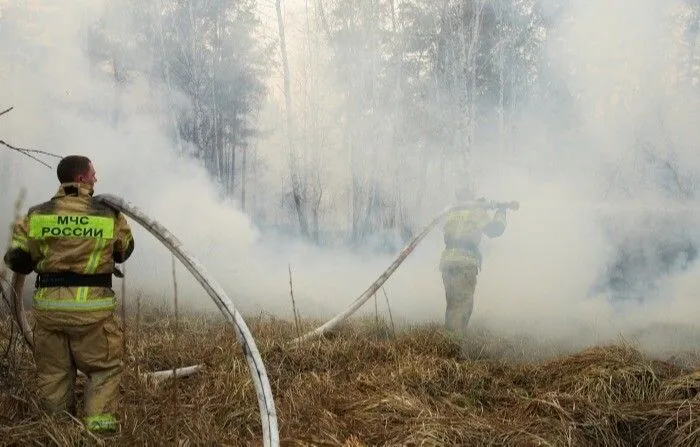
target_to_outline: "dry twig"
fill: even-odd
[[[384,295],[387,306],[391,326],[392,334],[392,338],[396,338],[396,334],[394,322],[392,314],[391,308],[387,294],[384,287],[382,287],[382,291]]]
[[[42,155],[46,156],[60,159],[62,156],[52,153],[46,151],[17,147],[2,140],[0,140],[0,145],[4,146],[10,149],[18,152],[30,158],[47,167],[48,168],[52,167],[46,163],[35,155]],[[13,110],[15,107],[10,107],[0,112],[0,116],[1,116]]]
[[[390,341],[367,336],[375,329],[367,325],[347,323],[322,342],[302,344],[286,350],[280,348],[296,332],[291,322],[266,318],[255,328],[284,423],[281,427],[281,445],[430,445],[511,446],[532,445],[669,446],[700,445],[695,408],[699,378],[672,364],[651,360],[627,345],[600,346],[570,355],[560,354],[540,364],[530,360],[545,348],[541,343],[524,339],[505,339],[489,333],[479,334],[489,340],[489,347],[480,361],[463,358],[461,346],[450,341],[436,325],[409,328]],[[231,445],[259,445],[258,405],[234,334],[225,322],[213,322],[180,314],[178,352],[174,352],[171,321],[144,308],[144,337],[128,339],[131,352],[147,352],[151,367],[183,363],[207,363],[206,372],[188,377],[186,391],[178,395],[178,408],[173,407],[170,386],[143,387],[134,368],[126,368],[121,411],[122,433],[105,439],[106,445],[158,445],[174,441],[173,422],[177,416],[180,444]],[[25,389],[0,386],[0,444],[79,445],[95,442],[74,423],[61,423],[38,415],[32,396],[33,383]],[[31,352],[19,349],[17,369],[31,371]],[[497,354],[516,345],[519,357],[506,362]],[[470,337],[473,351],[484,341]]]
[[[171,256],[172,264],[172,272],[174,301],[174,323],[173,350],[177,359],[174,365],[179,364],[179,316],[178,293],[178,288],[176,272],[176,260],[174,255]],[[175,441],[177,444],[179,441],[179,405],[177,381],[178,381],[177,368],[175,365],[172,370],[173,376],[172,396],[174,409],[174,416],[173,420]]]
[[[297,333],[297,337],[301,336],[300,324],[293,291],[292,275],[291,268],[291,264],[288,264],[289,278],[290,294],[292,303],[295,328]]]

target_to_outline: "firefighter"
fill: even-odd
[[[500,208],[490,217],[485,206],[486,202],[482,199],[474,201],[472,191],[467,187],[457,189],[456,196],[458,205],[472,202],[476,205],[467,209],[455,210],[448,215],[444,227],[444,240],[445,246],[440,261],[440,270],[442,274],[446,298],[445,329],[451,335],[458,337],[464,337],[473,308],[477,277],[481,267],[482,258],[479,250],[479,246],[483,233],[492,239],[503,234],[506,226],[506,212],[504,208]]]
[[[74,388],[77,368],[88,376],[85,394],[83,421],[89,430],[97,432],[112,432],[117,430],[116,407],[123,366],[122,355],[122,328],[114,313],[116,303],[115,294],[111,287],[115,263],[122,263],[129,258],[134,248],[131,230],[124,216],[93,198],[94,186],[97,180],[94,167],[88,157],[73,155],[61,159],[56,170],[60,186],[51,200],[30,208],[27,215],[14,225],[11,245],[3,259],[10,269],[19,274],[37,273],[33,298],[34,332],[34,357],[37,369],[38,394],[43,408],[50,414],[76,415]]]

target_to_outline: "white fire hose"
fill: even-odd
[[[476,202],[465,203],[448,208],[438,215],[422,229],[420,233],[413,238],[399,253],[397,257],[389,267],[362,294],[352,302],[348,308],[319,327],[309,332],[294,339],[290,343],[299,343],[315,337],[320,336],[336,327],[357,311],[367,301],[376,293],[415,248],[436,225],[451,212],[455,211],[478,208],[491,209],[509,209],[516,210],[520,207],[518,202],[509,202],[475,201]]]
[[[222,288],[205,270],[201,263],[184,249],[180,241],[162,225],[150,218],[132,204],[116,196],[110,195],[100,195],[95,197],[106,205],[123,213],[138,223],[156,237],[172,254],[178,258],[207,292],[227,320],[234,326],[238,340],[242,347],[252,377],[261,415],[263,435],[263,445],[272,447],[280,445],[276,413],[271,387],[266,371],[253,337],[244,320]],[[31,345],[33,340],[32,332],[25,314],[21,297],[21,292],[25,279],[25,275],[14,275],[12,282],[15,315],[26,341]],[[189,367],[149,373],[149,377],[160,379],[174,376],[178,377],[188,375],[198,371],[201,365]]]

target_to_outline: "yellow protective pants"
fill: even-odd
[[[445,327],[446,331],[452,335],[460,338],[465,336],[468,323],[473,310],[474,300],[474,293],[476,288],[478,269],[477,265],[461,265],[453,264],[451,265],[445,265],[441,268],[446,298]]]
[[[116,408],[118,402],[119,386],[123,368],[122,354],[122,343],[123,333],[115,317],[111,315],[107,318],[87,325],[68,325],[43,318],[37,320],[34,332],[34,355],[38,376],[38,389],[42,404],[46,411],[53,413],[65,411],[75,415],[75,402],[74,387],[77,369],[89,376],[84,398],[84,421],[89,429],[97,431],[112,431],[117,429]]]

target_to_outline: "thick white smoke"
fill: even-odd
[[[607,297],[590,291],[615,250],[603,227],[603,219],[630,219],[664,200],[657,179],[642,175],[634,146],[642,128],[658,143],[670,135],[677,150],[678,164],[691,173],[700,170],[700,157],[693,147],[698,135],[693,118],[698,112],[697,92],[690,94],[675,80],[683,50],[673,15],[681,7],[673,2],[584,0],[573,2],[549,33],[547,61],[573,94],[579,121],[575,129],[556,129],[570,136],[567,148],[547,130],[555,117],[534,105],[515,122],[518,144],[505,148],[492,144],[480,144],[471,158],[473,182],[480,194],[496,199],[523,201],[521,211],[509,213],[509,225],[503,237],[483,242],[484,266],[479,278],[474,322],[501,331],[523,332],[555,337],[578,337],[579,342],[592,342],[652,324],[691,324],[697,306],[694,294],[699,282],[697,269],[668,277],[661,285],[664,299],[616,312]],[[161,89],[136,79],[117,92],[108,71],[91,66],[85,54],[85,28],[101,14],[101,2],[74,2],[59,5],[37,1],[21,19],[37,32],[29,35],[22,28],[0,43],[4,66],[0,69],[0,106],[16,106],[14,111],[0,118],[0,136],[8,142],[62,154],[82,153],[93,159],[98,171],[97,191],[122,195],[170,228],[219,280],[237,305],[244,311],[290,315],[288,265],[292,268],[295,296],[303,317],[322,318],[342,309],[389,265],[392,256],[318,248],[261,233],[235,203],[223,203],[203,168],[177,155],[165,128],[168,121]],[[444,310],[444,297],[438,263],[442,243],[440,233],[433,233],[388,282],[387,288],[395,318],[440,321]],[[129,290],[138,291],[157,303],[169,302],[172,295],[170,256],[147,233],[135,228],[138,248],[127,267]],[[6,173],[0,204],[6,217],[21,186],[28,188],[28,203],[44,201],[56,190],[55,173],[15,153],[1,151],[0,160]],[[278,144],[284,140],[278,114],[272,114],[275,121],[260,124],[276,133],[257,145],[267,167],[278,170],[266,176],[267,181],[284,175],[287,157]],[[635,191],[630,197],[612,197],[627,204],[622,209],[600,205],[615,167],[619,172],[617,182]],[[212,310],[211,304],[191,280],[180,279],[180,299],[197,309]],[[435,200],[436,209],[451,201],[452,191],[439,190]],[[300,54],[301,43],[291,40],[290,54]],[[418,226],[430,218],[423,212],[413,217]],[[111,115],[120,107],[122,119],[115,125]],[[329,172],[336,169],[328,156]],[[435,185],[445,185],[444,179],[435,179]]]

